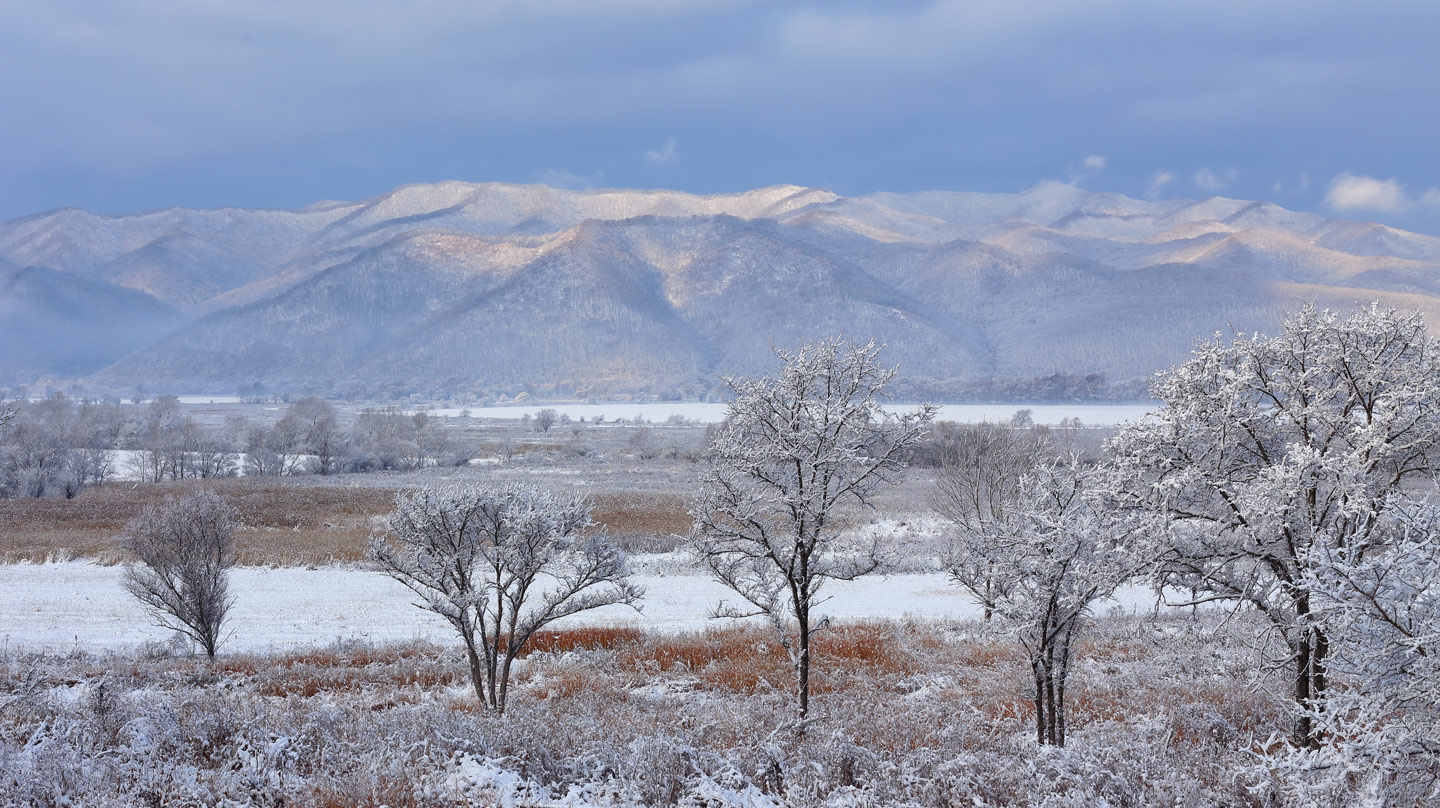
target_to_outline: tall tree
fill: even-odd
[[[1312,715],[1327,691],[1330,638],[1316,617],[1309,575],[1319,554],[1365,542],[1386,502],[1410,482],[1439,471],[1440,412],[1440,347],[1428,334],[1422,317],[1373,307],[1346,316],[1308,306],[1287,319],[1278,336],[1239,336],[1227,345],[1218,338],[1195,349],[1192,359],[1159,376],[1151,391],[1163,404],[1154,414],[1121,431],[1109,445],[1130,475],[1129,492],[1174,520],[1157,547],[1159,584],[1197,593],[1197,601],[1229,600],[1251,605],[1268,619],[1287,647],[1297,711],[1293,734],[1297,745],[1319,744]]]
[[[869,496],[902,469],[904,455],[924,433],[937,408],[927,405],[899,417],[886,414],[881,403],[897,369],[881,366],[875,343],[860,345],[832,338],[793,351],[775,350],[784,367],[776,377],[725,379],[735,396],[710,447],[710,460],[700,496],[692,505],[694,547],[716,578],[743,599],[741,605],[718,604],[714,614],[729,617],[765,616],[784,634],[797,672],[796,712],[802,721],[809,713],[811,642],[825,583],[832,580],[850,580],[877,571],[883,562],[879,536],[860,541],[847,532],[855,508],[869,505]]]
[[[1092,605],[1108,597],[1149,562],[1144,553],[1137,550],[1135,537],[1149,527],[1145,512],[1118,504],[1108,494],[1110,473],[1106,467],[1085,467],[1073,456],[1061,460],[1037,463],[1022,472],[1000,518],[987,518],[977,523],[976,530],[960,532],[945,565],[955,581],[971,592],[985,591],[994,610],[1014,630],[1030,664],[1034,686],[1037,743],[1064,746],[1066,738],[1065,699],[1074,642]]]

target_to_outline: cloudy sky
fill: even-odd
[[[449,179],[727,191],[780,183],[823,186],[844,194],[929,188],[1017,191],[1051,178],[1135,196],[1204,198],[1218,193],[1440,233],[1440,2],[1253,0],[1133,0],[805,2],[724,0],[150,0],[0,0],[0,218],[69,204],[116,213],[172,205],[299,206],[319,199],[362,199],[403,183]]]

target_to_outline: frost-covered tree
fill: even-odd
[[[930,499],[931,507],[949,522],[951,531],[961,535],[953,547],[972,546],[990,534],[995,524],[1003,523],[1008,518],[1019,495],[1021,480],[1052,452],[1047,432],[1028,428],[1016,428],[980,422],[953,429],[942,450],[939,469]],[[968,554],[945,558],[946,568],[965,571],[952,577],[982,605],[984,618],[990,620],[994,607],[993,583],[984,566],[989,563],[985,555]]]
[[[1396,495],[1375,518],[1375,526],[1347,544],[1322,544],[1312,548],[1306,576],[1313,611],[1330,642],[1330,669],[1346,686],[1334,688],[1312,711],[1311,718],[1327,739],[1319,748],[1298,750],[1290,759],[1282,781],[1298,793],[1292,795],[1297,802],[1346,804],[1411,805],[1440,804],[1440,595],[1440,508],[1435,501]]]
[[[232,602],[228,588],[229,569],[234,565],[233,544],[234,514],[225,501],[212,492],[202,491],[161,506],[148,508],[125,528],[124,545],[135,558],[124,570],[124,586],[153,616],[157,624],[189,637],[201,646],[208,657],[213,658],[221,642],[224,622]]]
[[[1108,597],[1143,566],[1146,557],[1136,547],[1135,536],[1147,526],[1145,515],[1120,506],[1106,493],[1110,489],[1108,469],[1082,466],[1074,456],[1063,460],[1033,465],[1022,474],[1002,514],[976,522],[976,529],[958,532],[945,564],[953,580],[972,593],[985,591],[997,615],[1013,628],[1030,664],[1034,685],[1037,743],[1063,746],[1066,738],[1065,699],[1073,643],[1092,605]]]
[[[1130,475],[1129,492],[1173,521],[1156,548],[1159,584],[1197,594],[1196,602],[1223,600],[1248,604],[1265,616],[1287,648],[1297,714],[1293,735],[1297,745],[1319,744],[1312,715],[1329,689],[1330,634],[1317,618],[1312,585],[1315,560],[1367,542],[1385,503],[1413,480],[1435,473],[1440,455],[1440,347],[1427,333],[1423,318],[1371,307],[1346,316],[1308,306],[1289,318],[1278,336],[1240,336],[1228,345],[1217,338],[1196,348],[1189,360],[1158,377],[1151,390],[1163,404],[1155,413],[1119,433],[1109,446]]]
[[[534,419],[534,424],[537,431],[544,433],[550,431],[559,421],[560,417],[558,411],[552,408],[544,408],[537,412]]]
[[[596,525],[583,498],[558,496],[525,486],[483,487],[451,485],[400,496],[388,520],[387,533],[372,540],[370,554],[381,570],[414,592],[421,599],[416,605],[440,615],[458,632],[465,646],[474,690],[481,703],[500,714],[505,708],[512,663],[533,633],[554,621],[584,611],[617,604],[637,607],[644,590],[629,581],[625,557]]]
[[[784,367],[776,377],[725,379],[735,396],[711,444],[702,493],[692,506],[694,548],[717,579],[741,597],[743,604],[719,604],[713,614],[728,617],[765,616],[784,634],[797,672],[797,712],[802,721],[808,714],[812,635],[821,624],[816,613],[826,581],[854,579],[881,569],[883,548],[878,534],[862,540],[850,528],[854,508],[867,506],[870,494],[904,467],[902,458],[924,433],[936,409],[927,405],[899,417],[887,414],[880,406],[895,369],[880,365],[875,343],[859,345],[832,338],[793,351],[775,350]]]
[[[339,458],[344,452],[344,438],[334,406],[323,398],[307,397],[295,402],[277,424],[277,430],[286,435],[296,454],[309,455],[304,461],[309,470],[322,476],[336,473],[339,469]]]

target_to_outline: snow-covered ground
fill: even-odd
[[[380,574],[355,567],[331,566],[315,568],[237,568],[230,584],[236,601],[228,622],[234,634],[224,647],[232,651],[261,651],[355,639],[378,642],[424,639],[449,642],[450,630],[437,617],[412,605],[414,598],[403,586]],[[79,562],[0,565],[0,640],[9,649],[127,649],[148,640],[167,640],[171,634],[155,626],[121,586],[122,568]],[[975,618],[980,613],[974,603],[948,584],[945,575],[934,573],[874,577],[828,586],[831,599],[821,610],[839,621],[909,617],[926,619]],[[618,606],[574,616],[568,624],[616,624],[668,631],[696,630],[719,623],[707,617],[708,610],[729,591],[701,574],[635,576],[648,589],[642,613]],[[1147,589],[1136,587],[1122,591],[1115,602],[1101,607],[1101,613],[1118,606],[1129,612],[1153,609],[1155,596]]]
[[[548,408],[577,419],[633,420],[637,418],[651,422],[663,422],[674,416],[704,423],[719,422],[723,416],[726,405],[719,403],[685,402],[623,403],[571,404],[428,409],[428,413],[438,416],[455,417],[467,413],[474,418],[519,419]],[[984,421],[1005,422],[1019,409],[1031,409],[1035,423],[1055,425],[1066,418],[1075,417],[1088,426],[1108,426],[1134,420],[1155,409],[1151,404],[1082,405],[1076,404],[1038,405],[1018,404],[941,405],[938,420],[971,423]],[[886,408],[897,413],[913,410],[915,405],[891,405]]]

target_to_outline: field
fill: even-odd
[[[0,563],[40,562],[81,558],[104,564],[118,563],[126,559],[118,541],[125,525],[145,508],[202,488],[215,491],[230,503],[243,523],[236,536],[237,561],[242,565],[301,566],[363,560],[369,537],[381,527],[401,488],[384,475],[366,475],[365,484],[340,477],[342,484],[321,484],[313,479],[237,478],[167,483],[112,483],[83,490],[75,499],[0,499]],[[690,528],[684,499],[675,492],[599,494],[593,498],[595,519],[624,543],[636,547],[656,544],[655,538],[685,533]]]
[[[126,653],[6,654],[0,657],[0,732],[12,757],[0,761],[2,804],[412,806],[508,805],[874,806],[1043,805],[1271,805],[1265,751],[1285,708],[1241,684],[1257,662],[1245,642],[1250,626],[1176,618],[1100,620],[1080,649],[1071,702],[1071,743],[1064,749],[1040,749],[1033,744],[1025,665],[1014,643],[974,622],[871,622],[835,625],[818,639],[815,714],[802,733],[791,722],[792,674],[786,654],[766,629],[738,628],[676,633],[591,628],[545,634],[520,663],[511,711],[502,719],[479,712],[454,647],[424,643],[322,646],[276,655],[227,654],[210,665],[154,642]]]
[[[455,416],[445,426],[468,443],[470,462],[393,472],[138,483],[119,479],[63,497],[0,501],[0,805],[631,806],[1270,805],[1278,801],[1272,735],[1286,728],[1286,709],[1254,675],[1264,657],[1247,616],[1227,621],[1217,611],[1156,610],[1153,592],[1135,585],[1095,611],[1071,678],[1069,746],[1061,750],[1035,746],[1029,672],[1018,644],[938,571],[939,524],[929,505],[933,471],[918,466],[851,518],[855,530],[881,531],[900,557],[892,575],[829,585],[822,612],[834,620],[817,637],[812,718],[801,728],[793,720],[794,669],[781,638],[762,621],[715,621],[707,611],[728,593],[682,551],[706,430],[695,424],[577,426],[542,434],[518,422],[479,422]],[[534,637],[520,660],[508,713],[501,718],[480,710],[451,630],[398,584],[368,568],[364,551],[402,491],[450,481],[519,482],[589,496],[596,518],[630,555],[635,581],[648,589],[642,612],[615,606],[569,619]],[[123,528],[144,509],[200,488],[214,490],[234,508],[240,520],[229,635],[213,664],[154,624],[120,586]],[[1089,450],[1107,433],[1081,435]]]

